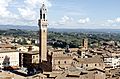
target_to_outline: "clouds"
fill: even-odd
[[[24,3],[24,7],[20,8],[18,8],[18,10],[20,14],[21,17],[29,21],[33,21],[37,19],[38,19],[38,13],[36,12],[38,12],[40,7],[42,6],[40,5],[44,3],[47,7],[51,7],[51,3],[47,0],[25,0]],[[35,10],[38,9],[37,11]]]
[[[70,17],[65,15],[65,16],[62,17],[58,23],[58,24],[62,25],[66,25],[72,22],[74,20]]]
[[[33,20],[37,19],[38,15],[38,13],[36,13],[40,10],[38,9],[42,6],[40,5],[44,3],[47,7],[51,7],[51,3],[47,0],[25,0],[24,3],[24,7],[20,8],[18,8],[18,10],[20,14],[24,19]],[[37,8],[38,10],[36,10]]]
[[[15,15],[8,10],[9,4],[13,2],[13,0],[0,0],[0,17],[2,17],[2,18],[11,17],[12,16],[15,17]],[[14,16],[13,16],[14,15]]]
[[[46,4],[47,7],[51,7],[52,6],[50,2],[47,0],[20,0],[22,1],[16,0],[0,0],[0,24],[7,24],[20,25],[24,25],[26,24],[27,25],[31,24],[34,25],[38,24],[36,23],[38,18],[39,18],[39,9],[43,3]],[[20,4],[18,5],[14,5],[14,3]]]
[[[22,18],[23,19],[29,21],[27,22],[32,22],[33,20],[33,23],[36,23],[36,21],[39,17],[38,18],[39,14],[38,15],[39,11],[39,8],[42,6],[40,5],[44,3],[47,7],[51,7],[51,3],[47,0],[24,0],[24,6],[22,8],[18,8],[19,13]]]
[[[90,18],[89,17],[83,18],[77,18],[77,19],[73,17],[65,15],[63,17],[57,21],[53,21],[49,23],[51,24],[49,25],[54,26],[57,28],[79,28],[82,26],[82,27],[86,26],[90,24]],[[59,26],[60,26],[61,27],[59,27]]]
[[[90,20],[90,18],[86,18],[84,19],[80,19],[79,18],[78,23],[80,23],[84,24],[89,22]]]
[[[0,0],[0,24],[14,24],[16,20],[17,18],[18,20],[18,15],[10,11],[9,8],[10,4],[13,3],[14,0]]]
[[[113,28],[118,29],[120,28],[120,26],[119,28],[120,22],[120,18],[119,17],[112,19],[104,20],[106,19],[97,21],[94,19],[89,17],[81,18],[78,17],[77,19],[73,17],[65,15],[63,17],[57,21],[50,22],[52,23],[50,25],[54,26],[54,28],[73,28],[71,29],[76,28],[91,29],[91,28],[94,29],[102,29],[102,28],[106,29],[110,28],[111,29],[115,29]]]
[[[116,22],[119,22],[120,24],[120,17],[118,17],[117,19],[116,17]]]
[[[114,19],[107,20],[107,22],[112,23],[120,23],[120,17],[118,17]]]
[[[40,7],[42,3],[43,4],[44,3],[47,7],[51,7],[53,5],[47,0],[25,0],[24,2],[28,7],[33,8]]]
[[[80,6],[78,5],[71,5],[71,2],[69,2],[69,5],[67,1],[51,0],[0,0],[0,24],[5,24],[22,25],[32,25],[36,26],[38,24],[37,21],[39,18],[39,10],[41,6],[41,4],[45,3],[47,7],[50,8],[48,12],[50,13],[48,15],[49,27],[54,26],[55,28],[59,26],[62,28],[62,27],[73,28],[82,28],[80,27],[87,28],[93,28],[94,26],[97,27],[104,27],[108,26],[109,27],[113,26],[113,28],[115,27],[119,27],[120,23],[120,17],[113,18],[113,17],[111,14],[108,18],[108,15],[107,18],[105,17],[106,15],[107,14],[99,16],[97,14],[97,17],[94,17],[95,14],[89,12],[89,10],[85,11],[86,10],[84,7],[82,11],[82,5]],[[61,4],[63,4],[62,7],[61,9]],[[76,4],[78,3],[74,1],[75,3]],[[120,15],[115,15],[118,16]],[[109,19],[112,18],[114,19]]]
[[[113,19],[108,19],[104,24],[104,26],[107,26],[115,28],[115,29],[120,28],[119,26],[120,24],[120,17],[117,17]]]
[[[18,15],[22,17],[20,18],[30,21],[35,20],[37,15],[35,11],[34,10],[32,11],[31,9],[27,8],[18,8],[19,14],[21,15]]]

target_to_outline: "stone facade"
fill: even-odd
[[[63,54],[53,54],[52,59],[52,70],[54,71],[58,71],[62,70],[67,69],[70,67],[71,67],[73,61],[73,57],[69,55]]]

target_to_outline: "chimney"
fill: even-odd
[[[33,51],[32,50],[32,46],[29,46],[28,51],[29,52]]]

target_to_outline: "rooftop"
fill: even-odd
[[[92,63],[103,63],[103,61],[100,57],[96,56],[92,58],[79,58],[77,59],[78,63],[82,64],[80,63],[87,63],[85,64]]]
[[[17,50],[13,49],[0,49],[0,53],[6,53],[9,52],[7,53],[14,52],[19,52]]]

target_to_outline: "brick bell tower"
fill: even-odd
[[[51,72],[52,70],[52,55],[49,55],[47,49],[47,28],[48,24],[47,17],[47,9],[44,3],[40,9],[40,18],[38,23],[39,27],[39,66],[43,71],[44,72]]]
[[[39,50],[40,58],[40,62],[48,61],[47,60],[47,28],[48,24],[47,19],[47,10],[45,5],[44,3],[40,9],[40,17],[38,25],[39,25]]]

